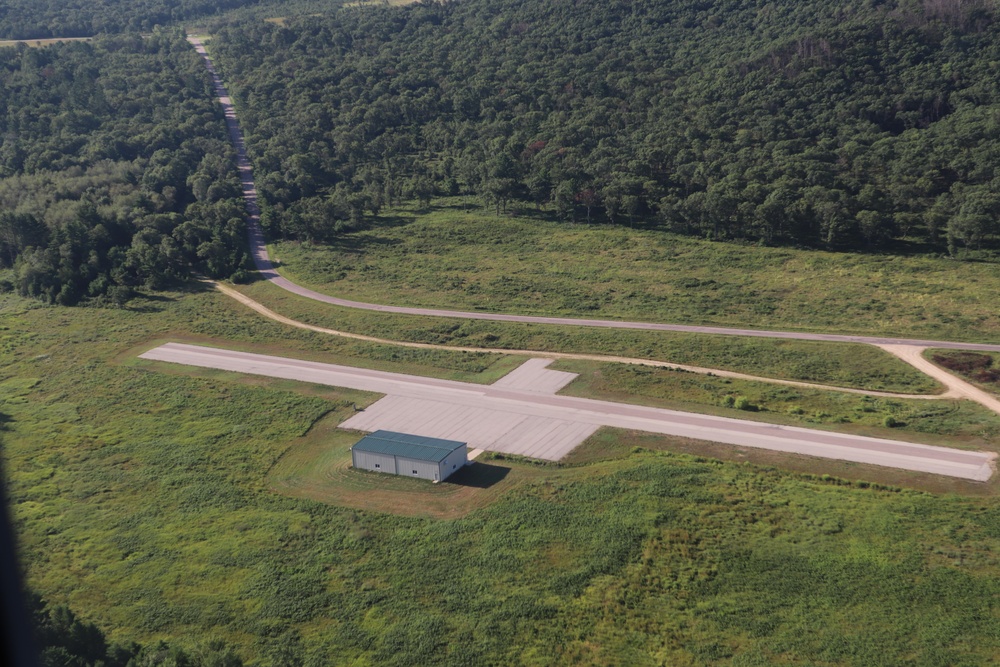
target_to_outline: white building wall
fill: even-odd
[[[439,481],[440,475],[440,471],[438,463],[411,459],[397,456],[396,458],[397,474],[408,477],[413,477],[435,481]]]
[[[439,463],[440,473],[440,479],[443,481],[467,464],[467,446],[464,445],[451,453],[447,457]]]
[[[395,457],[390,455],[359,451],[352,449],[352,464],[354,468],[386,473],[393,474],[397,474]]]

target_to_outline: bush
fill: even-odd
[[[250,274],[244,269],[240,268],[233,273],[229,280],[235,284],[246,284],[250,282]]]

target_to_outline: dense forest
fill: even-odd
[[[663,225],[675,231],[714,238],[837,249],[881,249],[905,241],[909,249],[965,255],[996,246],[1000,208],[1000,82],[1000,24],[993,0],[844,0],[808,4],[799,0],[639,1],[611,0],[467,0],[397,8],[361,7],[280,24],[241,22],[219,30],[213,48],[235,93],[266,204],[265,222],[271,234],[320,240],[367,212],[410,198],[474,193],[500,214],[509,207],[538,207],[567,220]]]
[[[13,267],[14,285],[4,280],[0,288],[16,288],[24,295],[69,305],[91,296],[124,302],[135,287],[158,288],[189,275],[192,267],[213,276],[230,277],[244,262],[244,211],[229,144],[202,62],[179,31],[157,31],[146,39],[134,34],[106,38],[93,43],[65,43],[42,49],[0,47],[0,268]]]
[[[102,33],[118,33],[130,31],[150,31],[155,26],[212,15],[222,11],[257,4],[262,0],[4,0],[0,7],[0,37],[10,39],[34,39],[68,37],[87,37]]]

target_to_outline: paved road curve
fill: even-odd
[[[528,391],[513,382],[487,386],[199,346],[170,343],[140,355],[145,359],[297,380],[373,392],[471,409],[559,422],[568,428],[608,426],[877,465],[982,481],[989,480],[996,454],[960,450],[889,440],[756,422]]]
[[[401,314],[480,320],[554,325],[679,332],[835,342],[861,343],[879,345],[905,345],[1000,352],[1000,344],[983,344],[849,335],[774,331],[719,327],[608,320],[534,316],[395,306],[358,302],[330,296],[300,286],[279,275],[269,258],[264,238],[259,225],[259,210],[251,166],[246,154],[245,143],[231,99],[200,39],[189,35],[188,40],[203,57],[213,80],[214,89],[223,108],[228,129],[237,153],[237,165],[248,212],[248,228],[249,242],[256,267],[267,280],[288,291],[310,299],[342,307]]]

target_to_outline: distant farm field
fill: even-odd
[[[377,219],[368,230],[346,233],[329,246],[274,243],[271,255],[281,260],[283,275],[321,291],[352,299],[411,306],[433,306],[531,314],[551,314],[664,322],[980,341],[1000,341],[1000,309],[996,308],[996,295],[1000,293],[1000,271],[995,265],[938,258],[796,250],[702,241],[658,231],[558,222],[536,217],[500,217],[476,208],[468,210],[451,200],[441,200],[430,213],[401,210]]]
[[[62,42],[85,41],[92,41],[93,37],[71,37],[67,38],[30,39],[24,40],[0,40],[0,47],[15,47],[19,44],[24,44],[29,47],[43,47]]]

